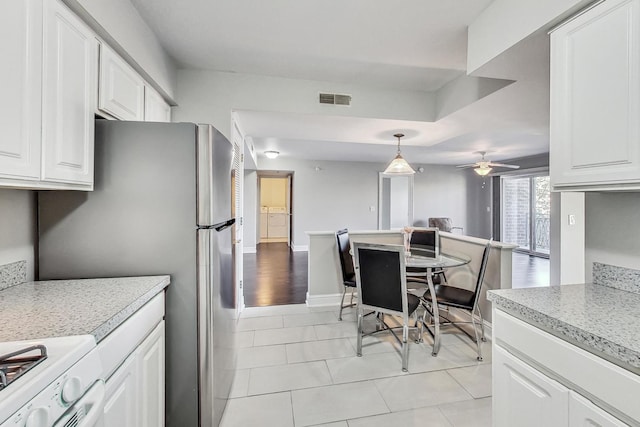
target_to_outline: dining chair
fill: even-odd
[[[478,303],[481,293],[489,257],[492,240],[491,238],[485,245],[474,288],[471,290],[464,289],[460,287],[456,287],[455,283],[451,283],[434,285],[434,289],[439,313],[434,313],[432,301],[434,300],[429,289],[421,297],[421,304],[425,309],[422,320],[422,325],[426,326],[426,317],[428,313],[432,318],[437,315],[445,320],[445,322],[439,321],[439,327],[450,325],[455,327],[467,335],[470,339],[476,343],[477,349],[477,360],[482,361],[482,342],[486,341],[482,314]],[[445,317],[440,312],[440,308],[454,308],[460,310],[470,316],[470,321],[464,322]],[[434,349],[432,354],[436,356],[439,349],[439,340],[440,329],[437,325],[434,335]],[[471,323],[473,328],[475,337],[471,335],[468,331],[462,328],[459,324],[468,324]],[[478,330],[478,321],[475,317],[476,312],[479,318],[479,322],[480,334]],[[447,316],[451,315],[448,311]]]
[[[440,242],[439,229],[432,227],[428,228],[414,228],[410,229],[409,247],[412,254],[430,257],[436,257],[440,252]],[[426,285],[426,269],[415,267],[407,267],[407,276],[408,280]],[[443,281],[446,282],[446,277],[443,269],[432,269],[432,277],[433,283],[439,284]],[[413,280],[417,278],[419,280]]]
[[[363,326],[364,310],[371,310],[377,313],[376,322],[376,330],[365,334],[369,335],[384,331],[389,331],[401,345],[402,361],[402,370],[406,372],[408,364],[408,348],[409,318],[416,310],[420,304],[420,299],[416,296],[407,292],[407,288],[405,268],[405,251],[403,246],[360,243],[354,243],[356,282],[358,295],[357,314],[357,356],[362,357],[362,340],[364,335]],[[401,317],[402,321],[402,339],[395,333],[394,328],[388,325],[383,318],[385,314]]]
[[[451,218],[447,217],[432,217],[428,219],[428,226],[437,228],[441,231],[446,232],[452,232],[456,229],[460,230],[461,234],[464,234],[463,227],[457,227],[453,226]]]
[[[336,231],[336,242],[341,269],[344,288],[341,301],[339,315],[339,320],[342,321],[342,316],[343,308],[348,307],[353,307],[353,295],[356,288],[356,282],[353,258],[350,251],[351,249],[350,240],[347,228]],[[351,299],[349,304],[345,306],[344,303],[345,296],[348,288],[351,288]]]

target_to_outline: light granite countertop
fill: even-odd
[[[22,283],[0,291],[0,342],[77,335],[94,335],[96,342],[100,341],[141,307],[170,284],[170,276],[145,276],[138,277],[42,281]]]
[[[535,288],[492,290],[487,293],[488,299],[499,308],[554,335],[636,373],[640,373],[640,294],[625,291],[601,285],[585,284],[583,285],[567,285]]]

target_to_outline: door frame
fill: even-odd
[[[260,222],[261,208],[261,184],[262,178],[274,178],[287,179],[285,202],[287,210],[288,219],[287,230],[287,244],[292,250],[294,249],[293,240],[294,207],[293,187],[294,179],[294,171],[270,170],[261,170],[257,172],[257,190],[256,194],[257,202],[256,204],[257,208],[256,233],[258,237],[257,241],[258,245],[260,242],[261,226]]]

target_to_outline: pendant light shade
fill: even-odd
[[[387,175],[411,175],[415,174],[415,172],[404,158],[402,157],[400,149],[400,139],[405,135],[399,133],[394,135],[398,140],[397,154],[396,156],[387,167],[383,173]]]

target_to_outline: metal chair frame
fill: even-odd
[[[479,269],[475,289],[475,294],[472,306],[464,306],[456,304],[451,304],[444,301],[438,301],[438,320],[444,319],[444,322],[434,322],[436,329],[434,333],[426,322],[426,316],[430,315],[433,320],[434,315],[432,305],[428,300],[421,298],[421,304],[424,309],[420,330],[420,336],[422,336],[424,326],[434,339],[434,350],[432,355],[436,356],[439,350],[439,326],[454,326],[470,338],[477,345],[477,360],[482,361],[482,342],[486,342],[484,326],[484,322],[481,310],[478,304],[482,289],[487,266],[489,258],[492,238],[487,243],[483,252],[483,257]],[[470,321],[460,321],[451,319],[442,315],[441,308],[449,313],[449,308],[455,308],[467,311],[470,317]],[[467,331],[460,327],[460,324],[473,324],[474,337]],[[478,315],[480,326],[480,335],[478,329],[477,321],[475,317],[476,311]],[[438,296],[431,295],[432,300]]]

